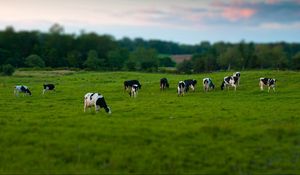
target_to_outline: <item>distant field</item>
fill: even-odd
[[[234,72],[222,72],[207,74],[183,75],[119,72],[112,72],[102,73],[57,71],[53,72],[42,71],[38,72],[25,71],[16,73],[11,77],[0,77],[0,174],[129,174],[281,174],[300,174],[300,73],[289,71],[249,71],[241,72],[241,83],[236,92],[232,90],[220,91],[220,85],[223,77]],[[88,92],[97,92],[102,93],[113,112],[110,116],[102,110],[96,114],[93,110],[83,113],[83,95]],[[199,80],[195,92],[191,92],[182,97],[177,97],[176,91],[177,81],[192,78]],[[123,80],[136,79],[140,80],[142,87],[136,99],[130,98],[128,94],[123,91]],[[259,91],[258,82],[259,77],[270,77],[278,79],[276,92]],[[27,85],[34,94],[30,97],[21,95],[17,98],[13,94],[13,87],[19,84]],[[201,81],[206,77],[211,77],[216,85],[216,90],[208,93],[203,93]],[[55,93],[50,92],[42,96],[42,83],[55,83],[57,89]],[[170,88],[164,92],[159,91],[159,80],[162,76],[168,78],[170,82]]]

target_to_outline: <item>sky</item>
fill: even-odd
[[[197,44],[203,41],[208,41],[212,43],[221,41],[230,42],[240,42],[240,41],[265,43],[270,42],[300,42],[300,0],[146,0],[37,0],[0,0],[0,30],[4,30],[8,26],[12,26],[16,31],[25,30],[38,30],[46,33],[54,23],[62,24],[65,33],[78,34],[82,31],[89,32],[95,32],[100,35],[105,34],[113,35],[117,40],[126,37],[132,38],[155,39],[167,41],[171,41],[183,44]]]

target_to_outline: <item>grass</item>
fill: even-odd
[[[17,72],[11,77],[0,77],[0,174],[180,174],[300,174],[300,117],[299,113],[300,97],[299,85],[300,81],[300,72],[284,71],[266,71],[248,71],[242,72],[241,83],[236,92],[232,90],[221,91],[219,87],[224,76],[232,74],[231,72],[222,72],[207,74],[183,75],[118,72],[96,73],[97,72],[23,71]],[[97,114],[93,110],[83,113],[83,95],[88,92],[99,92],[105,96],[106,101],[113,111],[111,115],[106,114],[102,108]],[[176,90],[177,82],[189,78],[197,79],[199,83],[195,92],[191,92],[182,97],[177,97]],[[123,80],[136,79],[140,80],[142,87],[136,99],[130,98],[128,94],[123,91]],[[276,92],[259,91],[258,82],[259,77],[273,77],[278,80]],[[27,85],[31,90],[33,95],[14,97],[13,92],[13,87],[19,84]],[[201,82],[204,77],[211,77],[216,85],[216,90],[207,93],[203,92]],[[170,84],[170,88],[164,92],[159,91],[159,79],[163,77],[168,77]],[[42,92],[42,83],[56,83],[56,92],[47,92],[43,97]]]

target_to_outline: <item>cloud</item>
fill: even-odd
[[[230,8],[225,8],[222,13],[222,16],[230,21],[236,21],[242,19],[246,19],[251,17],[255,14],[256,10],[249,8],[244,8],[228,7]]]
[[[300,29],[300,22],[298,22],[292,23],[288,25],[279,23],[272,22],[270,23],[262,23],[259,27],[259,28],[271,30],[295,30]]]

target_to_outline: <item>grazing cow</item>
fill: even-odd
[[[259,86],[262,91],[264,86],[268,86],[268,93],[270,90],[271,87],[275,93],[275,89],[276,79],[268,78],[260,78]]]
[[[203,81],[203,87],[205,92],[209,91],[209,89],[214,89],[215,87],[215,86],[210,78],[204,78]]]
[[[193,79],[187,79],[189,80],[184,80],[185,86],[185,92],[189,92],[188,91],[190,87],[194,92],[195,90],[195,85],[197,84],[197,80]]]
[[[238,77],[237,84],[238,86],[240,82],[240,76],[241,76],[240,72],[237,72],[232,75]]]
[[[141,85],[139,81],[137,80],[127,80],[125,81],[124,82],[124,90],[127,90],[135,84],[138,85],[138,88],[141,89]]]
[[[169,88],[169,84],[167,79],[166,78],[162,78],[161,80],[160,78],[160,89],[163,90],[166,88]]]
[[[238,86],[236,86],[238,79],[238,77],[234,76],[227,76],[226,78],[225,76],[221,86],[221,90],[225,89],[224,88],[228,87],[228,90],[230,86],[234,87],[234,88],[236,92],[236,87]]]
[[[184,81],[179,81],[177,90],[178,94],[179,97],[180,95],[183,96],[185,91],[186,85]]]
[[[111,114],[111,110],[110,109],[107,105],[104,98],[101,94],[95,93],[87,93],[84,97],[84,113],[86,110],[86,108],[95,106],[95,110],[96,112],[99,111],[100,108],[104,108],[107,113]]]
[[[31,97],[31,93],[28,87],[23,85],[17,85],[16,87],[15,85],[14,93],[17,97],[19,93],[29,94]]]
[[[53,84],[44,84],[43,87],[43,95],[46,91],[50,90],[48,91],[54,91],[55,89],[55,85]]]
[[[135,84],[133,86],[132,84],[131,91],[129,93],[130,97],[134,97],[135,98],[137,96],[139,87],[137,86],[139,85]]]

